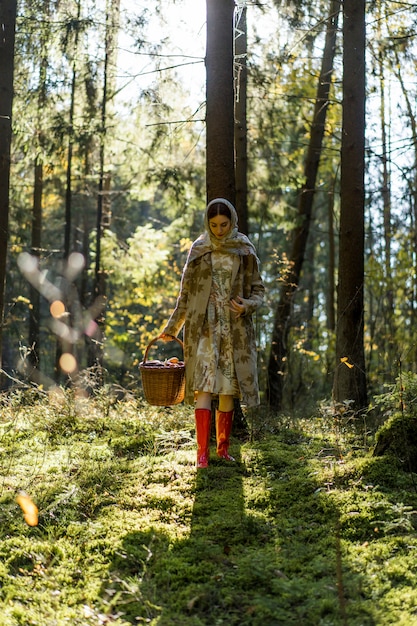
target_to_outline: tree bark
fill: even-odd
[[[395,50],[395,62],[392,67],[393,71],[399,82],[407,113],[409,125],[411,133],[411,140],[413,148],[414,160],[414,166],[411,174],[407,177],[410,201],[411,232],[414,264],[414,270],[412,273],[412,279],[413,283],[412,290],[412,300],[410,304],[410,343],[414,345],[414,361],[417,361],[417,347],[415,343],[413,329],[415,329],[417,322],[417,311],[416,307],[417,295],[417,198],[417,118],[415,114],[414,99],[411,97],[403,76],[401,60],[397,50]]]
[[[207,37],[206,60],[206,182],[207,202],[217,197],[223,197],[235,204],[234,129],[233,50],[234,0],[207,0]]]
[[[37,106],[37,122],[35,131],[37,148],[34,165],[34,178],[31,241],[31,253],[38,261],[39,266],[41,259],[42,222],[43,214],[44,157],[45,139],[45,131],[43,121],[44,111],[47,100],[48,45],[50,34],[49,24],[50,16],[50,9],[49,2],[45,2],[43,12],[45,23],[41,30],[40,39],[41,52],[39,70],[39,80]],[[28,359],[30,364],[34,367],[40,367],[40,330],[41,300],[39,291],[36,286],[30,284],[30,300],[31,304],[29,320],[29,345],[30,349]]]
[[[311,219],[317,174],[321,154],[333,67],[340,1],[332,0],[327,26],[320,76],[317,91],[310,139],[305,168],[305,182],[300,193],[298,207],[298,215],[299,225],[293,230],[291,248],[289,259],[288,270],[284,278],[276,310],[271,343],[271,349],[268,364],[268,388],[267,393],[269,406],[275,410],[281,410],[287,355],[287,341],[290,328],[291,309],[294,296],[299,284],[301,271],[304,260]]]
[[[344,43],[343,74],[343,109],[341,163],[341,200],[340,221],[337,328],[336,333],[336,355],[337,361],[333,389],[334,401],[339,402],[352,401],[354,410],[361,410],[367,406],[367,387],[364,350],[364,165],[365,143],[365,0],[345,0],[344,7],[343,39]]]
[[[0,26],[1,30],[0,39],[0,162],[0,370],[2,366],[3,322],[4,314],[7,254],[8,240],[10,168],[11,154],[13,89],[15,29],[17,6],[16,0],[4,0],[0,5]]]
[[[72,63],[72,75],[69,120],[69,132],[67,154],[66,181],[65,206],[65,221],[64,244],[64,259],[68,259],[70,253],[71,243],[72,219],[72,164],[74,136],[74,120],[75,100],[77,76],[77,61],[79,34],[81,10],[81,0],[78,0],[77,5],[76,27]]]
[[[336,327],[335,302],[335,271],[336,263],[334,225],[334,187],[328,194],[327,204],[328,222],[328,266],[327,268],[328,284],[326,299],[327,326],[330,331],[334,332]]]
[[[111,213],[110,193],[111,177],[110,173],[105,171],[107,128],[109,111],[108,104],[113,99],[115,90],[115,76],[114,69],[117,65],[116,61],[117,49],[117,38],[119,26],[120,0],[108,1],[106,11],[106,28],[105,51],[103,83],[103,93],[101,109],[101,126],[99,168],[99,179],[97,205],[96,240],[95,280],[94,289],[94,298],[96,302],[100,300],[104,302],[106,295],[106,275],[101,265],[101,242],[105,229],[110,225]],[[89,366],[103,366],[103,346],[101,341],[96,341],[90,344],[89,357]],[[104,328],[105,320],[103,307],[96,319],[101,338],[104,334]]]

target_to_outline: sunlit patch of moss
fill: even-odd
[[[2,481],[0,496],[0,614],[5,626],[36,624],[79,625],[150,623],[156,626],[191,626],[226,623],[230,626],[274,626],[278,624],[361,626],[416,623],[416,540],[417,499],[413,475],[402,471],[402,466],[385,457],[378,458],[332,429],[323,419],[280,419],[254,437],[243,444],[233,437],[231,449],[237,463],[216,459],[213,442],[210,468],[196,472],[193,413],[184,406],[164,410],[130,399],[109,403],[104,397],[78,402],[71,396],[49,402],[42,396],[26,404],[22,397],[15,399],[0,434]],[[39,526],[27,527],[14,496],[22,488],[29,492],[39,507]]]

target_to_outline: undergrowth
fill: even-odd
[[[417,625],[417,580],[416,547],[417,494],[414,474],[407,473],[393,457],[372,457],[372,436],[365,427],[352,428],[342,414],[322,409],[308,419],[270,416],[264,408],[248,416],[249,434],[245,440],[233,439],[231,451],[237,462],[233,465],[213,458],[208,469],[196,471],[193,415],[190,407],[154,408],[134,398],[115,401],[105,392],[91,399],[77,398],[70,390],[50,396],[37,390],[4,396],[0,424],[0,626],[120,625],[147,624],[162,626],[273,626],[297,624],[316,626]],[[27,526],[15,498],[19,490],[27,492],[39,508],[39,525]]]

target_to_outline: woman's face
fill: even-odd
[[[223,215],[217,215],[209,220],[209,227],[211,232],[216,238],[221,239],[229,233],[231,229],[231,220],[227,217]]]

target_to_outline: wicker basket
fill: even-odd
[[[146,349],[143,360],[139,366],[141,374],[143,390],[145,398],[149,404],[157,406],[169,406],[178,404],[182,402],[184,398],[185,388],[185,365],[181,363],[177,365],[168,365],[161,362],[147,361],[148,353],[152,345],[160,339],[158,337],[151,341]],[[173,337],[181,346],[183,349],[183,342],[175,337]]]

